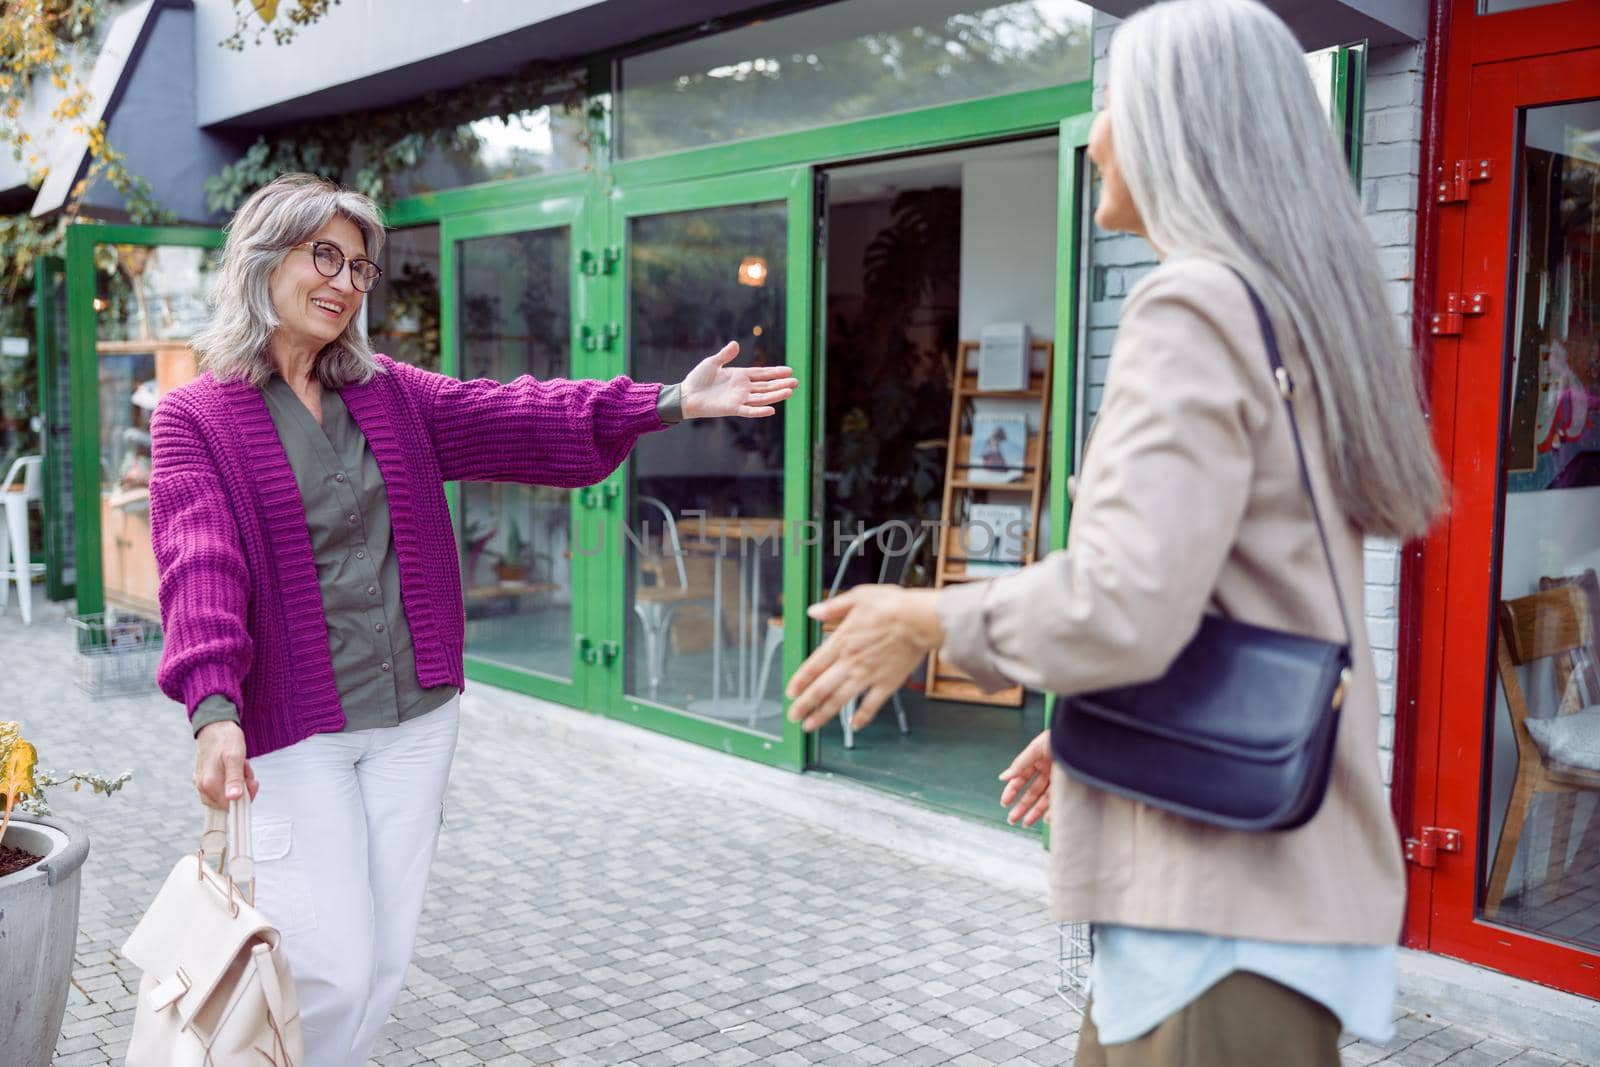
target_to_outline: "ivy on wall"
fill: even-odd
[[[604,101],[588,99],[586,77],[569,61],[534,63],[513,74],[482,79],[458,88],[432,92],[401,106],[348,113],[280,131],[271,138],[259,136],[243,156],[204,182],[208,209],[231,212],[257,189],[285,171],[303,171],[338,180],[385,204],[396,198],[396,179],[435,155],[469,157],[479,146],[479,136],[470,126],[481,119],[507,119],[546,104],[566,117],[582,116],[581,148],[592,159],[604,114]]]

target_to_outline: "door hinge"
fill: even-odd
[[[1404,843],[1404,853],[1406,861],[1415,865],[1426,868],[1434,868],[1437,864],[1437,853],[1442,852],[1460,852],[1462,848],[1462,835],[1459,830],[1428,826],[1421,828],[1420,838],[1407,838]]]
[[[1488,294],[1483,292],[1461,293],[1446,293],[1444,310],[1431,315],[1431,333],[1436,336],[1455,336],[1462,332],[1465,316],[1483,314],[1487,311]]]
[[[1468,200],[1471,183],[1489,180],[1492,176],[1492,161],[1488,159],[1457,160],[1450,164],[1440,166],[1437,171],[1438,178],[1436,184],[1437,199],[1439,203],[1461,203]]]

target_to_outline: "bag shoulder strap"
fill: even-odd
[[[1293,403],[1294,391],[1293,380],[1283,362],[1275,331],[1263,302],[1254,288],[1240,272],[1230,267],[1243,285],[1254,309],[1264,341],[1270,366],[1287,414],[1296,453],[1302,484],[1311,509],[1343,625],[1347,651],[1354,639],[1347,607],[1339,582],[1330,546],[1312,483]]]

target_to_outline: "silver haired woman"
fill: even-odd
[[[222,808],[248,790],[253,798],[257,904],[279,928],[294,975],[308,1064],[318,1067],[362,1066],[402,987],[417,930],[454,745],[463,675],[464,611],[457,546],[442,484],[457,479],[578,487],[598,482],[618,467],[640,435],[688,418],[769,416],[796,384],[788,367],[734,368],[735,344],[700,362],[680,384],[665,387],[629,381],[459,381],[372,354],[357,318],[364,297],[381,281],[382,218],[368,198],[309,175],[283,175],[252,196],[232,219],[213,296],[213,319],[194,340],[205,374],[163,398],[152,421],[151,515],[166,643],[158,678],[165,693],[187,706],[197,743],[194,781],[205,804]]]
[[[868,720],[932,647],[990,688],[1016,683],[1069,696],[1160,677],[1209,613],[1338,641],[1346,629],[1301,478],[1290,426],[1243,276],[1266,304],[1295,386],[1294,403],[1343,601],[1363,602],[1363,535],[1404,538],[1422,534],[1441,503],[1441,481],[1422,412],[1414,363],[1387,309],[1382,276],[1339,150],[1314,95],[1298,44],[1277,17],[1251,0],[1178,0],[1146,8],[1117,29],[1110,50],[1109,108],[1095,120],[1088,151],[1103,180],[1095,217],[1102,227],[1146,236],[1162,262],[1126,299],[1095,430],[1078,475],[1067,547],[1011,576],[932,593],[868,586],[810,609],[838,627],[791,680],[792,715],[813,730],[863,692],[857,720]],[[1077,1052],[1078,1067],[1338,1066],[1340,1029],[1379,1041],[1390,1035],[1404,886],[1398,836],[1386,803],[1378,758],[1378,691],[1360,614],[1350,620],[1353,668],[1337,736],[1331,784],[1319,812],[1299,829],[1261,834],[1218,829],[1106,793],[1053,768],[1048,734],[1040,734],[1001,775],[1012,821],[1052,820],[1050,882],[1056,919],[1094,923],[1092,998]]]

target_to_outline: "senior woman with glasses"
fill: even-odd
[[[788,367],[733,368],[734,343],[698,364],[678,386],[611,381],[460,381],[372,354],[357,319],[362,300],[381,280],[382,220],[368,198],[309,175],[283,175],[252,196],[232,219],[213,295],[213,319],[193,340],[204,374],[163,398],[152,420],[151,513],[166,643],[158,679],[165,694],[187,705],[197,743],[195,783],[205,804],[222,808],[248,790],[253,798],[258,906],[279,927],[295,979],[309,1066],[358,1067],[365,1062],[406,975],[437,839],[463,684],[464,611],[457,547],[442,484],[453,479],[577,487],[601,481],[623,461],[639,436],[686,418],[770,416],[796,385]]]

